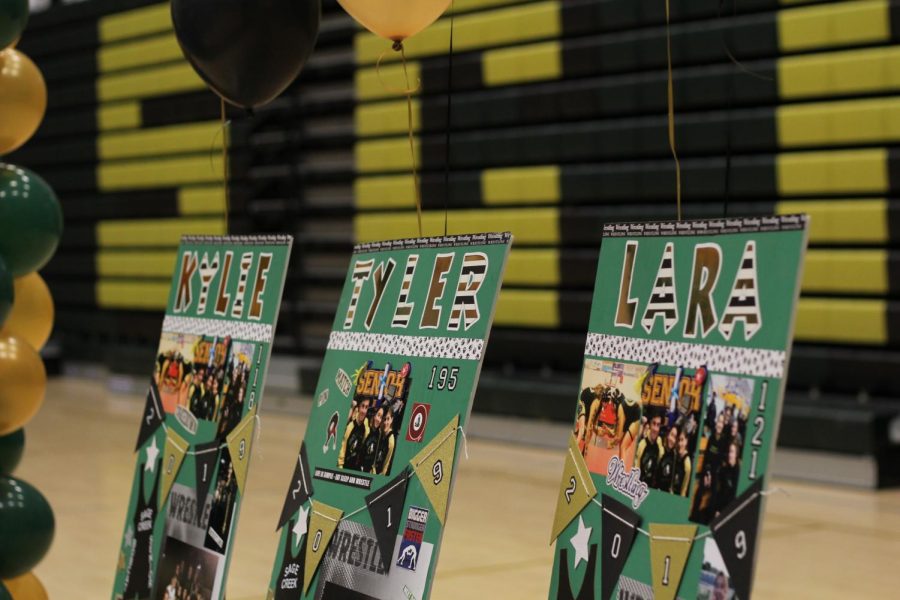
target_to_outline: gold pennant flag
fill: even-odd
[[[256,412],[254,408],[242,420],[226,437],[226,442],[231,458],[233,470],[239,491],[243,495],[250,452],[254,437]]]
[[[162,470],[159,503],[160,508],[166,501],[169,493],[182,464],[189,447],[189,443],[176,433],[170,426],[167,430],[163,460],[160,466]]]
[[[431,503],[438,520],[443,526],[446,515],[456,447],[459,417],[457,414],[410,462]]]
[[[650,544],[653,592],[655,600],[674,600],[676,596],[687,561],[691,550],[697,529],[697,525],[680,525],[651,523],[649,529],[651,537]]]
[[[597,494],[596,489],[578,446],[576,438],[572,435],[570,439],[557,501],[557,506],[552,529],[550,543],[554,541],[570,523]]]
[[[316,571],[327,550],[330,542],[343,514],[342,510],[311,500],[310,520],[306,537],[306,550],[304,574],[304,594],[307,593]]]

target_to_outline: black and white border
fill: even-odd
[[[327,350],[340,350],[370,353],[376,353],[425,358],[439,358],[457,360],[480,360],[483,354],[485,342],[481,339],[421,336],[334,331],[330,334]]]
[[[705,365],[709,371],[770,378],[780,378],[784,377],[785,361],[785,352],[781,351],[714,345],[664,341],[593,333],[589,333],[585,349],[585,356],[616,360],[644,363],[655,363],[683,366],[689,368],[696,368]]]
[[[464,247],[469,246],[484,245],[507,244],[511,238],[511,232],[503,232],[501,233],[487,233],[402,239],[370,242],[356,245],[353,250],[353,254],[367,253],[383,251],[397,251],[430,248]]]
[[[274,330],[272,325],[268,324],[229,320],[211,319],[192,317],[182,317],[171,315],[166,315],[163,322],[163,332],[220,337],[230,337],[237,340],[268,343],[272,342]]]
[[[746,233],[777,232],[805,229],[809,218],[803,214],[773,216],[714,219],[635,223],[612,223],[604,225],[602,237],[642,237],[695,236]]]

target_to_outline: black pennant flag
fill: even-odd
[[[313,494],[313,490],[312,481],[305,442],[302,442],[294,472],[286,496],[281,515],[279,518],[276,530],[280,529],[299,509]]]
[[[408,480],[410,476],[409,466],[404,471],[383,487],[367,495],[366,501],[379,547],[383,567],[388,573],[393,562],[392,556],[400,523],[403,517],[402,513],[406,496]]]
[[[207,494],[214,476],[214,471],[217,465],[219,454],[219,443],[215,441],[204,444],[199,444],[194,446],[194,453],[196,469],[196,489],[198,510],[202,513],[203,508]]]
[[[609,600],[612,596],[629,554],[641,520],[640,516],[628,507],[603,493],[602,498],[602,559],[601,564],[602,582],[602,591],[601,600]]]
[[[163,422],[163,411],[159,396],[159,392],[155,380],[151,377],[150,384],[150,388],[148,392],[145,407],[142,416],[141,424],[135,450],[138,451]]]
[[[756,545],[759,522],[763,482],[760,478],[747,490],[728,505],[710,524],[712,534],[726,565],[736,597],[740,600],[749,599],[752,587]]]
[[[306,551],[306,543],[300,544],[299,554],[295,557],[293,551],[294,541],[293,527],[289,527],[286,531],[284,552],[278,573],[274,589],[269,597],[275,600],[300,600],[302,596],[302,586],[304,579],[304,570]],[[288,520],[289,525],[293,522]]]

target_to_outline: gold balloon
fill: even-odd
[[[342,7],[356,20],[375,34],[393,41],[401,41],[419,32],[431,24],[447,10],[451,0],[338,0]]]
[[[33,348],[39,351],[47,341],[53,328],[54,316],[54,305],[49,289],[39,273],[34,272],[14,280],[14,303],[6,321],[0,329],[0,337],[17,336],[23,339]]]
[[[46,387],[46,372],[40,356],[27,342],[16,336],[0,336],[0,435],[5,435],[14,431],[25,425],[38,411],[44,399]]]
[[[13,48],[0,52],[0,155],[12,152],[26,142],[35,132],[43,119],[47,102],[47,90],[42,74],[36,65],[25,54]]]
[[[14,600],[48,600],[48,596],[44,587],[38,578],[32,573],[27,573],[18,577],[5,580],[2,582],[7,588]]]

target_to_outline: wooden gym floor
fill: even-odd
[[[51,381],[43,409],[27,428],[26,453],[16,475],[36,485],[50,500],[57,518],[56,538],[50,552],[36,570],[53,600],[95,600],[109,598],[134,465],[133,448],[143,402],[139,396],[111,393],[105,385],[81,379],[63,378]],[[461,463],[433,594],[434,600],[483,599],[546,599],[553,553],[547,543],[562,462],[563,451],[469,439],[469,460]],[[896,598],[896,572],[900,550],[900,491],[872,492],[776,481],[786,492],[768,497],[754,597],[767,599]],[[305,425],[303,418],[263,409],[260,441],[255,445],[246,498],[238,527],[227,595],[230,600],[263,600],[277,543],[274,528]]]

